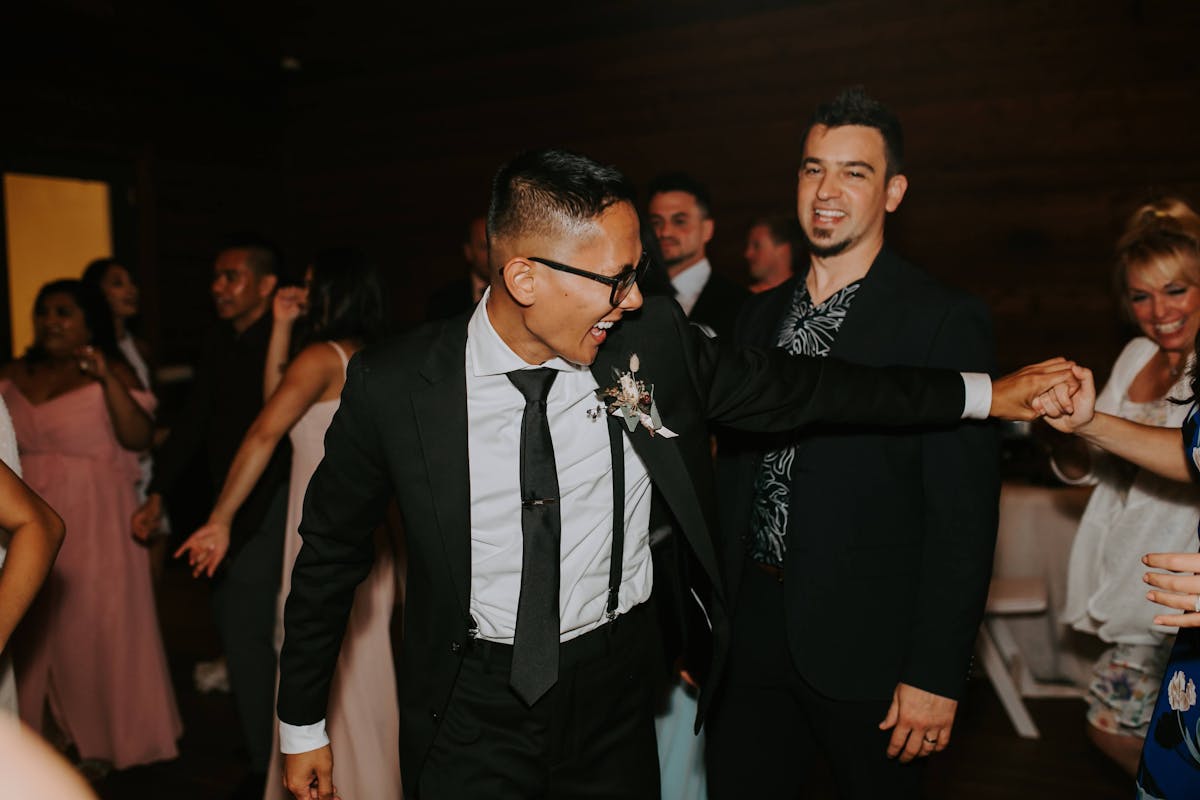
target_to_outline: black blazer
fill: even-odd
[[[690,321],[700,323],[709,327],[719,336],[725,337],[731,336],[743,304],[751,295],[746,288],[717,272],[715,268],[704,286],[689,316]]]
[[[984,421],[908,430],[886,430],[887,414],[874,427],[816,424],[790,440],[796,444],[784,575],[788,643],[795,665],[808,682],[827,696],[848,700],[888,699],[899,681],[954,699],[962,694],[989,584],[998,518],[998,436],[994,425]],[[913,365],[992,373],[994,362],[990,316],[981,300],[946,287],[885,249],[880,253],[857,292],[830,355],[868,365]],[[723,454],[717,469],[723,480],[722,529],[728,595],[735,597],[743,563],[754,477],[763,451],[787,439],[761,439],[732,457]],[[801,275],[748,301],[733,337],[740,343],[774,347],[782,319]]]
[[[373,559],[372,530],[383,518],[387,500],[394,493],[403,517],[407,539],[408,571],[400,682],[401,763],[406,782],[417,785],[420,767],[449,700],[469,633],[470,499],[464,354],[468,316],[426,326],[355,355],[350,364],[340,407],[325,438],[326,454],[308,486],[300,532],[304,542],[295,565],[285,614],[286,636],[281,659],[279,717],[292,725],[310,724],[325,716],[329,685],[356,585],[367,575]],[[613,368],[626,369],[631,353],[640,356],[640,377],[653,385],[663,422],[678,438],[652,437],[640,426],[629,438],[675,517],[699,564],[716,585],[719,572],[714,540],[717,518],[708,426],[710,420],[754,430],[787,430],[816,419],[848,421],[887,417],[895,421],[947,421],[959,418],[964,400],[961,378],[951,371],[870,370],[825,359],[797,359],[774,353],[721,346],[688,323],[670,298],[648,298],[643,308],[614,327],[591,370],[602,388],[613,383]],[[719,677],[728,641],[728,624],[722,592],[712,593],[712,684]],[[699,702],[702,716],[712,692],[704,691]]]

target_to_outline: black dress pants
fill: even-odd
[[[878,725],[885,717],[892,698],[863,701],[834,700],[819,693],[796,671],[788,648],[783,584],[746,560],[732,625],[732,640],[725,681],[705,729],[709,800],[816,797],[805,791],[818,756],[824,756],[832,769],[839,798],[865,800],[918,798],[922,759],[904,764],[885,755],[892,731],[880,731]]]
[[[661,669],[655,621],[645,603],[605,625],[561,645],[558,682],[530,708],[508,687],[512,647],[483,641],[473,642],[464,660],[444,716],[422,768],[416,795],[421,800],[572,798],[657,799],[660,793],[652,694],[656,671]]]
[[[286,515],[287,486],[277,488],[259,530],[250,537],[213,584],[211,600],[215,623],[226,657],[231,690],[249,759],[251,772],[265,773],[269,766],[273,737],[275,685],[278,663],[274,642]]]

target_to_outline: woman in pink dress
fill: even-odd
[[[186,540],[175,555],[187,554],[195,575],[212,575],[227,552],[231,519],[255,483],[281,436],[289,433],[293,450],[278,627],[281,638],[283,605],[289,591],[291,570],[302,543],[298,531],[306,485],[324,455],[324,435],[338,407],[348,359],[378,334],[383,322],[382,294],[374,268],[355,250],[333,250],[318,255],[306,278],[307,289],[280,289],[274,301],[274,324],[263,385],[270,397],[243,441],[207,523]],[[341,798],[401,798],[398,750],[398,705],[389,625],[395,598],[394,553],[382,531],[376,537],[376,557],[372,570],[357,590],[331,689],[326,730],[339,755],[334,774]],[[266,800],[281,800],[288,796],[281,781],[282,763],[276,746],[265,794]],[[290,349],[291,326],[303,312],[308,344],[280,371]]]
[[[0,392],[13,418],[26,482],[61,515],[68,533],[44,588],[19,629],[13,643],[21,717],[34,729],[43,732],[51,721],[85,761],[122,768],[176,757],[176,741],[182,731],[157,621],[146,550],[131,538],[130,525],[139,473],[136,453],[150,446],[152,400],[117,350],[109,310],[101,294],[76,280],[47,283],[37,295],[34,313],[35,343],[24,356],[0,369]]]

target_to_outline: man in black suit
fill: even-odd
[[[996,533],[999,483],[997,432],[984,421],[901,430],[823,424],[809,427],[798,437],[776,437],[722,462],[724,547],[733,624],[727,679],[708,728],[709,787],[712,798],[799,796],[817,752],[827,753],[841,797],[917,797],[920,760],[947,746],[988,589]],[[806,269],[790,281],[749,301],[738,323],[736,341],[816,357],[827,355],[869,365],[911,365],[988,372],[994,367],[990,317],[982,301],[940,284],[884,247],[884,217],[899,206],[908,183],[901,171],[902,141],[898,118],[859,89],[851,89],[817,110],[806,134],[798,188],[798,215],[811,257]]]
[[[689,320],[704,326],[717,335],[730,336],[742,303],[750,294],[745,288],[714,270],[706,257],[706,245],[711,240],[714,230],[709,193],[706,187],[689,175],[679,172],[660,174],[649,185],[648,218],[657,238],[675,293],[675,297]]]
[[[370,571],[372,533],[393,493],[404,519],[409,557],[401,680],[401,764],[410,797],[658,797],[651,694],[662,656],[650,602],[649,501],[652,480],[710,581],[717,584],[715,487],[707,432],[710,420],[756,430],[789,430],[814,419],[950,424],[970,409],[1029,418],[1028,398],[1070,375],[1063,365],[1032,369],[991,385],[986,377],[938,370],[881,370],[722,346],[687,323],[672,300],[643,298],[635,284],[644,264],[631,188],[619,172],[574,154],[550,150],[521,154],[500,169],[495,179],[488,224],[493,283],[472,317],[443,321],[363,352],[352,359],[339,410],[326,436],[326,453],[308,488],[285,624],[278,706],[287,785],[297,798],[332,796],[333,758],[323,729],[328,690],[355,585]],[[720,677],[727,641],[727,619],[719,585],[702,615],[711,627],[710,686]]]

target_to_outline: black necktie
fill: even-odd
[[[546,408],[546,400],[557,374],[556,369],[541,368],[510,372],[506,375],[526,399],[521,428],[520,473],[522,508],[523,559],[510,680],[510,684],[522,701],[531,706],[556,682],[558,675],[560,626],[559,601],[561,524],[557,473]]]

